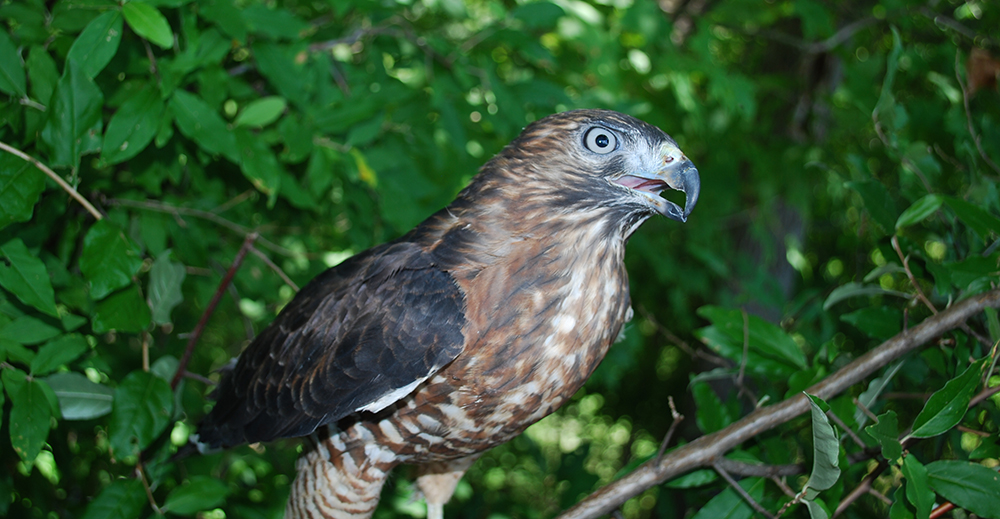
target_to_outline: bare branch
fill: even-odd
[[[738,483],[726,470],[722,468],[720,464],[717,463],[712,466],[727,482],[733,490],[739,494],[743,500],[759,513],[770,519],[774,519],[775,516],[762,507],[748,492],[741,487]]]
[[[629,499],[652,487],[696,468],[713,466],[730,449],[758,435],[793,419],[809,410],[808,399],[801,392],[794,397],[774,405],[759,409],[723,430],[704,436],[678,448],[661,458],[648,461],[626,476],[598,490],[570,509],[559,515],[560,519],[596,518],[609,513]],[[920,324],[895,336],[806,390],[810,394],[828,400],[871,375],[882,367],[950,330],[987,307],[1000,307],[1000,288],[968,298],[925,320]]]
[[[659,447],[656,459],[661,459],[673,436],[679,424],[686,418],[677,411],[672,396],[668,396],[668,402],[673,420]]]

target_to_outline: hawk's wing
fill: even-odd
[[[357,411],[379,411],[412,391],[417,385],[453,360],[463,350],[464,296],[450,275],[436,267],[430,254],[410,242],[394,242],[368,250],[323,273],[306,285],[242,354],[234,369],[224,375],[216,394],[217,404],[200,425],[198,441],[213,447],[307,435],[322,425],[331,423]]]

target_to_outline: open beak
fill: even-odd
[[[613,181],[617,183],[645,195],[649,203],[661,214],[671,219],[681,222],[685,222],[697,203],[700,191],[700,179],[699,174],[692,162],[682,155],[677,160],[670,155],[665,155],[663,165],[660,169],[647,174],[643,173],[627,174]],[[672,202],[658,195],[667,188],[685,192],[685,205],[683,209]]]

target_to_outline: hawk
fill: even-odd
[[[197,442],[212,448],[309,435],[308,447],[297,463],[297,474],[286,509],[286,518],[366,518],[372,515],[389,472],[396,464],[418,464],[417,485],[426,499],[429,518],[438,518],[463,474],[482,452],[515,436],[565,403],[592,373],[631,316],[628,279],[623,261],[627,239],[645,221],[656,213],[684,223],[697,201],[701,184],[696,168],[666,133],[633,117],[607,110],[577,110],[552,115],[533,123],[485,165],[453,202],[398,239],[358,254],[312,279],[246,349],[215,390],[216,405],[199,424]],[[684,208],[658,195],[667,188],[685,192]]]

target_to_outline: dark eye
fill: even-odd
[[[586,148],[591,151],[598,154],[607,154],[615,150],[617,146],[617,137],[611,130],[601,127],[595,127],[588,130],[584,137],[584,143]]]

